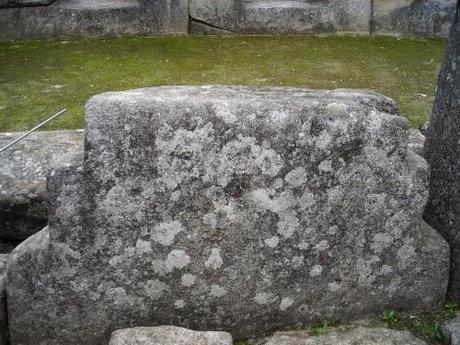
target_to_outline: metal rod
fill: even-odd
[[[38,129],[51,121],[57,117],[61,115],[67,111],[67,109],[63,109],[57,113],[41,123],[36,126],[18,138],[4,147],[0,149],[0,153],[1,153],[7,149],[20,141]]]

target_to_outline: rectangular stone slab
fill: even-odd
[[[8,273],[9,319],[13,344],[31,345],[80,344],[98,345],[107,342],[111,331],[124,327],[172,324],[199,330],[227,330],[236,338],[251,336],[275,329],[300,326],[326,320],[347,320],[381,313],[384,309],[430,310],[443,302],[448,276],[449,249],[444,240],[420,219],[427,196],[427,163],[407,148],[407,121],[398,115],[393,101],[376,93],[355,90],[315,91],[286,88],[255,89],[244,87],[209,86],[205,87],[163,87],[102,94],[91,99],[88,105],[84,168],[59,171],[49,181],[50,214],[49,227],[20,245],[11,255]]]

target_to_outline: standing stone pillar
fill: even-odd
[[[451,279],[449,293],[451,298],[460,301],[460,19],[459,2],[457,2],[457,11],[448,42],[448,45],[437,87],[437,94],[432,114],[431,123],[427,136],[425,146],[426,157],[431,167],[430,190],[430,195],[425,214],[425,219],[434,227],[443,234],[450,244],[452,255]]]

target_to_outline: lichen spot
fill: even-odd
[[[167,259],[165,262],[166,267],[170,270],[177,269],[181,269],[187,266],[190,262],[190,257],[182,250],[173,250],[168,254]]]
[[[227,294],[227,290],[225,288],[215,284],[213,284],[212,286],[211,284],[210,295],[213,297],[221,297]]]
[[[341,287],[339,283],[338,285],[338,283],[334,281],[335,282],[329,282],[328,285],[328,290],[332,292],[337,292]]]
[[[346,105],[342,103],[332,102],[333,103],[329,103],[326,107],[326,111],[327,111],[329,115],[336,117],[341,118],[347,117],[347,107]]]
[[[307,175],[306,170],[302,167],[297,167],[289,172],[285,177],[285,181],[293,187],[298,187],[302,185],[306,182]]]
[[[181,285],[186,287],[190,287],[191,286],[195,283],[196,279],[196,276],[191,274],[187,274],[189,273],[185,274],[181,277]]]
[[[151,298],[151,299],[156,300],[160,299],[164,294],[164,292],[168,290],[168,285],[161,281],[157,279],[153,279],[140,284],[144,289],[145,290],[145,294]]]
[[[264,305],[268,304],[272,302],[276,299],[274,295],[272,293],[260,292],[262,293],[257,293],[254,298],[254,300],[257,304],[262,305]]]
[[[152,240],[165,246],[169,246],[173,244],[175,239],[175,236],[183,230],[182,224],[178,221],[171,221],[165,222],[160,223],[154,227],[153,231],[151,234],[151,238]]]
[[[220,254],[220,249],[216,248],[213,248],[211,254],[205,263],[205,266],[212,269],[218,269],[223,265],[223,261]]]
[[[329,249],[330,246],[329,245],[327,240],[323,240],[316,244],[315,246],[315,250],[318,252],[323,252]]]
[[[285,298],[283,298],[281,302],[279,307],[281,311],[285,311],[286,310],[290,307],[291,307],[294,302],[291,298],[287,297]]]
[[[313,267],[310,272],[310,276],[313,277],[320,276],[322,273],[323,269],[321,265],[317,265],[313,266]]]
[[[142,254],[151,253],[152,251],[151,245],[150,242],[141,240],[139,238],[136,244],[136,250],[138,254]]]
[[[174,304],[175,308],[180,309],[184,308],[186,304],[184,300],[176,300]]]
[[[278,245],[280,240],[278,236],[274,236],[270,238],[264,240],[266,246],[270,247],[271,248],[276,248]]]
[[[413,246],[408,243],[406,243],[398,250],[397,255],[399,260],[398,263],[398,267],[401,269],[405,269],[409,264],[411,260],[415,255],[415,249]]]

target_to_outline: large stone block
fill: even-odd
[[[46,7],[28,7],[5,9],[0,9],[0,40],[39,38],[104,37],[116,37],[120,36],[184,34],[188,33],[188,0],[183,0],[67,0],[63,1],[57,1]]]
[[[112,334],[109,345],[233,345],[232,337],[231,334],[224,332],[215,332],[211,331],[205,332],[194,331],[180,327],[170,326],[160,326],[158,327],[140,327],[118,330]]]
[[[303,332],[279,332],[259,343],[265,345],[428,345],[427,343],[407,331],[403,331],[378,327],[367,327],[359,326],[344,330],[334,330],[327,334],[318,336],[311,336]]]
[[[236,31],[237,29],[238,16],[240,11],[241,4],[241,0],[189,0],[189,14],[191,19],[216,29],[220,29],[232,31]]]
[[[424,218],[447,239],[452,249],[452,273],[449,293],[453,299],[460,303],[460,172],[460,15],[457,11],[457,16],[452,28],[438,82],[436,96],[425,144],[425,155],[430,165],[430,194]]]
[[[374,14],[373,23],[375,32],[386,34],[396,34],[426,36],[435,36],[433,35],[447,36],[455,11],[455,6],[456,0],[374,0]]]
[[[370,29],[370,21],[371,5],[369,0],[301,0],[288,1],[266,0],[243,0],[242,13],[239,20],[240,31],[250,33],[273,33],[277,34],[290,33],[323,33],[354,32],[369,33]]]
[[[46,178],[53,170],[74,165],[81,165],[83,161],[83,145],[84,131],[52,131],[48,132],[35,132],[17,144],[0,154],[0,240],[23,240],[42,229],[47,223],[47,207]],[[0,133],[0,147],[4,147],[24,133]]]
[[[427,196],[427,163],[408,148],[408,134],[397,115],[393,101],[383,96],[365,91],[313,91],[286,88],[254,89],[243,87],[163,87],[102,94],[88,101],[84,168],[61,170],[49,180],[50,215],[49,228],[24,241],[10,255],[7,286],[9,318],[12,344],[31,345],[97,345],[106,343],[112,331],[125,327],[171,324],[199,330],[227,330],[237,338],[286,327],[295,327],[324,320],[347,320],[379,313],[388,308],[407,310],[431,310],[444,300],[448,277],[449,249],[442,237],[420,220]]]

